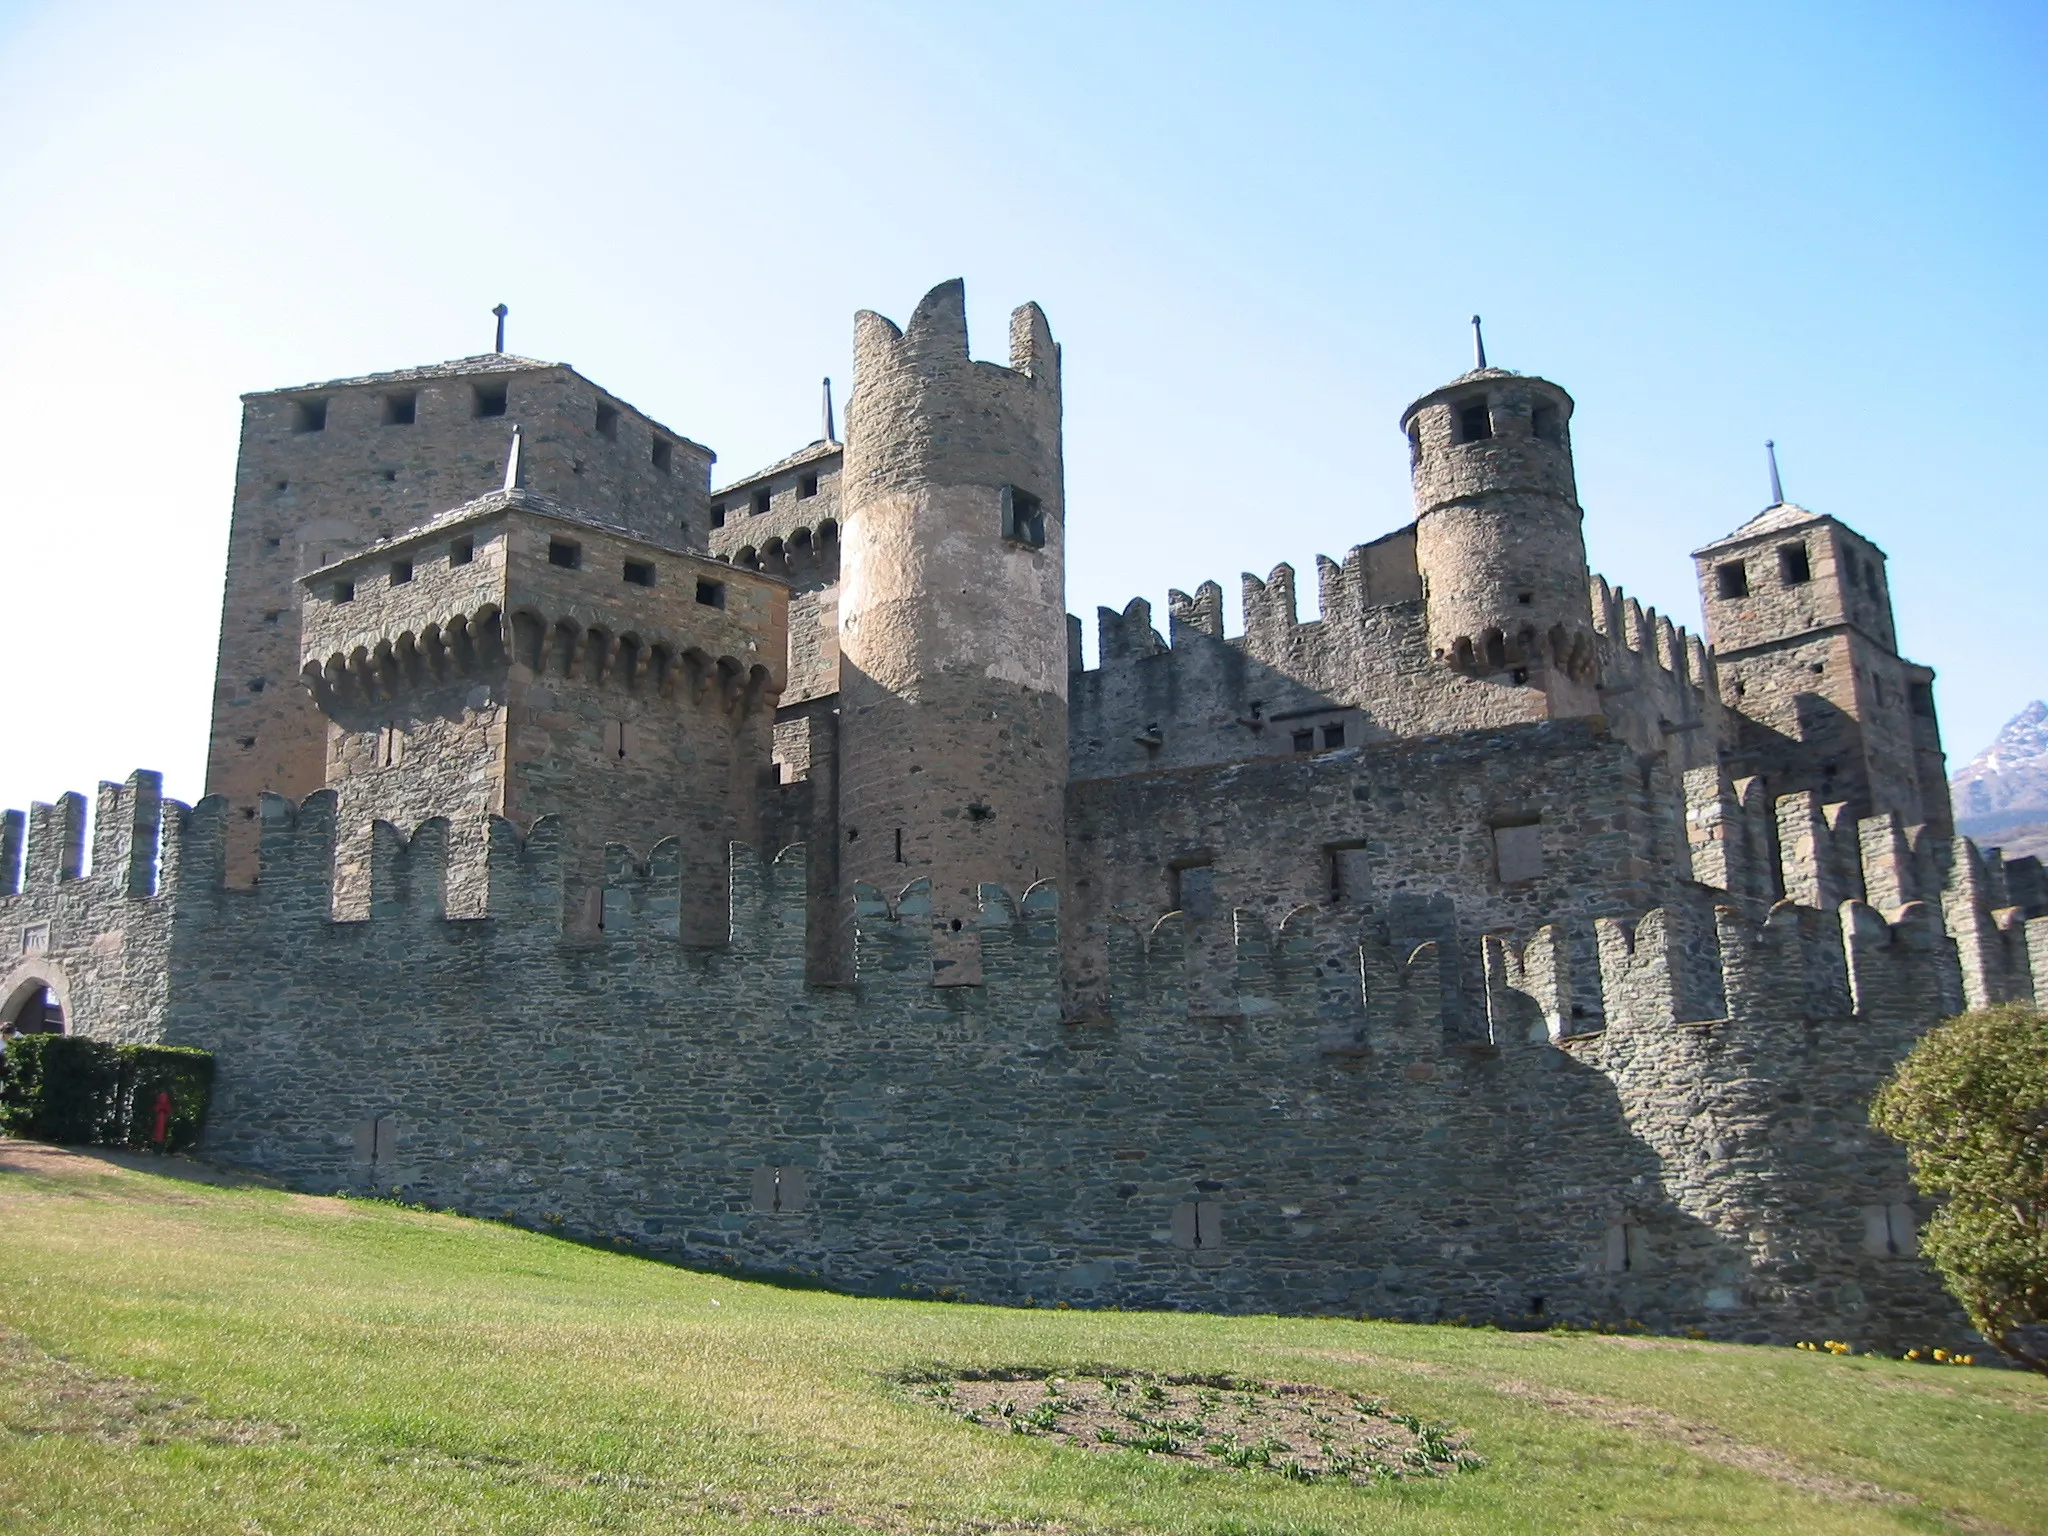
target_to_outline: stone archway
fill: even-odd
[[[71,1020],[68,986],[64,977],[52,967],[22,966],[12,973],[0,987],[0,1030],[10,1035],[69,1032]]]

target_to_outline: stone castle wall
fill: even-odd
[[[561,918],[566,849],[559,824],[490,824],[486,918],[446,918],[446,823],[375,833],[368,919],[334,922],[335,797],[266,798],[258,885],[226,886],[223,801],[156,813],[151,780],[104,790],[94,872],[75,879],[83,801],[36,809],[23,874],[0,877],[0,932],[43,930],[35,962],[87,1031],[198,1044],[219,1053],[209,1152],[314,1190],[380,1188],[688,1260],[810,1275],[859,1291],[942,1290],[986,1300],[1617,1322],[1777,1342],[1823,1334],[1886,1348],[1964,1340],[1961,1319],[1911,1251],[1916,1205],[1900,1151],[1864,1125],[1867,1095],[1930,1019],[1961,1004],[1971,973],[2029,997],[2048,931],[1982,909],[1998,892],[1981,862],[1960,879],[1936,842],[1871,822],[1865,888],[1890,897],[1939,875],[1953,927],[1972,880],[1984,924],[1971,943],[1945,933],[1942,903],[1775,909],[1761,928],[1726,903],[1701,934],[1691,908],[1595,923],[1591,959],[1566,924],[1484,939],[1477,975],[1437,945],[1371,927],[1332,934],[1327,910],[1298,909],[1276,923],[1225,908],[1112,927],[1102,1017],[1062,1024],[1058,898],[1049,890],[980,893],[981,986],[933,987],[930,892],[856,889],[857,971],[850,988],[805,985],[807,878],[800,849],[769,863],[734,849],[727,944],[681,943],[684,881],[675,845],[610,854],[602,933],[579,937]],[[1845,832],[1785,869],[1803,889],[1839,875]],[[1736,794],[1720,837],[1740,873],[1757,813]],[[1599,994],[1606,1028],[1584,1033],[1569,1000]],[[1450,988],[1478,1020],[1454,1020]]]

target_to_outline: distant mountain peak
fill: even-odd
[[[2003,726],[1991,744],[1951,777],[1951,790],[1959,825],[1987,817],[2002,825],[2016,820],[2020,813],[2035,813],[2048,821],[2048,702],[2037,700],[2030,703]],[[1995,832],[1996,826],[1985,826],[1986,835]]]

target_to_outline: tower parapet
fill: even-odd
[[[956,279],[927,293],[903,330],[871,311],[856,317],[856,384],[847,419],[839,625],[841,717],[841,883],[896,887],[919,875],[931,880],[934,929],[959,932],[984,882],[1019,889],[1064,873],[1068,655],[1063,582],[1064,493],[1059,356],[1042,311],[1028,303],[1012,315],[1010,367],[975,361],[969,355],[963,285]]]

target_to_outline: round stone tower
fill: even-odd
[[[1569,437],[1573,400],[1563,389],[1543,379],[1482,366],[1421,397],[1405,410],[1400,423],[1408,438],[1416,513],[1416,560],[1422,577],[1429,644],[1438,660],[1465,673],[1545,688],[1554,714],[1590,713],[1598,708],[1587,566]]]
[[[921,876],[931,879],[939,980],[972,980],[974,950],[949,938],[972,924],[979,884],[998,882],[1019,896],[1032,882],[1063,876],[1067,763],[1067,649],[1063,570],[1063,467],[1059,354],[1037,304],[1013,312],[1009,368],[969,356],[963,284],[956,279],[930,291],[903,330],[871,311],[856,317],[855,382],[846,428],[839,628],[840,670],[839,824],[841,890],[860,880],[892,892]]]

